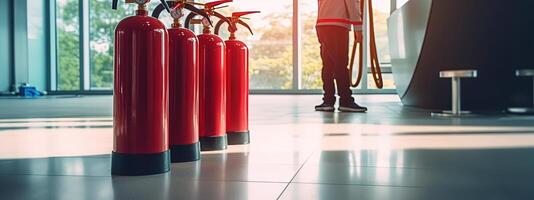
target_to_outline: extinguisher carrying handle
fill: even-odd
[[[229,23],[226,21],[221,20],[216,24],[214,33],[217,35],[219,34],[220,30],[220,28],[225,22],[229,24],[228,30],[233,33],[233,32],[237,31],[237,24],[239,24],[243,26],[248,29],[252,36],[254,34],[250,26],[239,18],[240,18],[245,15],[257,13],[260,13],[260,11],[247,11],[245,12],[234,12],[231,17],[227,17],[228,20],[229,18],[230,23]]]
[[[184,8],[192,12],[202,16],[208,19],[209,23],[212,24],[212,22],[209,18],[209,15],[205,12],[188,3],[183,3],[183,8]],[[158,18],[163,10],[165,9],[163,4],[159,4],[154,10],[152,14],[153,17]],[[177,9],[181,9],[180,7],[182,3],[177,2],[173,1],[167,1],[167,3],[173,10]]]
[[[160,0],[160,2],[168,13],[169,12],[170,14],[171,10],[169,6],[165,0]],[[118,4],[118,0],[113,0],[112,3],[112,8],[113,10],[117,10]]]
[[[245,11],[243,12],[233,12],[232,15],[233,18],[239,18],[243,16],[251,14],[260,13],[260,11]]]
[[[200,15],[205,18],[209,21],[210,25],[212,25],[212,22],[208,14],[204,11],[195,7],[195,6],[189,4],[185,4],[185,7],[184,8],[192,12],[192,13],[196,13],[196,14]]]
[[[186,17],[184,24],[185,28],[188,28],[189,30],[190,26],[191,20],[199,14],[192,12]],[[212,11],[214,16],[215,16],[221,20],[223,20],[228,23],[231,23],[229,19],[225,17],[221,14],[219,12],[213,11]],[[201,11],[207,14],[206,10],[204,9],[201,10]],[[207,19],[209,20],[209,13]]]
[[[222,20],[220,20],[216,25],[214,29],[215,29],[214,34],[219,35],[220,29],[223,24],[229,22]],[[243,26],[248,29],[251,34],[251,35],[255,35],[254,34],[251,27],[248,24],[241,20],[237,20],[236,24],[237,23]],[[234,30],[238,30],[237,29],[237,25],[235,24],[230,23],[233,27],[234,25]],[[228,27],[229,31],[231,28],[232,27]],[[236,31],[232,31],[234,32]]]
[[[228,3],[232,2],[234,0],[221,0],[219,1],[215,1],[209,2],[204,4],[205,8],[212,8],[216,6],[221,4]]]

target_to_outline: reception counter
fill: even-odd
[[[446,109],[450,108],[451,89],[450,80],[439,78],[439,71],[455,69],[475,69],[479,71],[479,78],[462,81],[462,103],[464,108],[472,110],[500,110],[514,106],[531,106],[532,100],[532,80],[515,76],[515,69],[534,69],[534,1],[526,0],[505,1],[501,0],[411,0],[402,7],[393,12],[388,21],[389,41],[392,60],[392,68],[398,93],[404,105],[428,109]]]

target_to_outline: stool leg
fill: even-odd
[[[451,108],[453,116],[454,115],[460,115],[461,109],[461,86],[460,79],[461,78],[455,77],[453,78],[452,79],[452,108]]]

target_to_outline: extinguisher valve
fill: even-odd
[[[189,14],[186,18],[185,23],[186,28],[189,28],[189,25],[194,24],[198,24],[198,22],[193,18],[197,15],[202,15],[203,19],[200,21],[203,26],[203,33],[210,33],[211,31],[211,27],[212,25],[210,17],[215,16],[220,19],[229,23],[229,19],[225,17],[221,14],[214,10],[228,7],[226,6],[215,7],[217,6],[224,3],[232,2],[232,0],[222,0],[220,1],[216,1],[210,2],[203,4],[204,8],[205,9],[199,10],[202,12],[193,12]],[[195,7],[191,5],[200,5],[198,4],[192,4],[189,6],[193,7]]]
[[[230,36],[229,39],[232,40],[236,39],[235,37],[235,33],[238,29],[237,28],[237,24],[239,24],[243,26],[249,30],[252,35],[253,35],[252,29],[251,28],[248,24],[241,20],[242,19],[248,19],[242,16],[256,13],[260,13],[260,11],[247,11],[245,12],[234,12],[231,17],[227,17],[227,21],[222,20],[217,23],[215,27],[215,34],[218,34],[220,29],[221,25],[225,23],[228,23],[228,31],[230,32]]]
[[[147,11],[146,4],[138,4],[137,12],[139,13],[140,12],[146,13]]]
[[[125,3],[134,3],[138,4],[138,7],[137,14],[147,14],[146,4],[150,2],[150,0],[125,0]],[[170,13],[170,8],[165,0],[160,0],[160,2],[166,10]],[[116,10],[118,6],[118,0],[113,0],[112,3],[112,9]]]
[[[211,20],[209,19],[209,15],[203,10],[198,9],[193,5],[205,5],[200,3],[191,2],[187,0],[179,0],[177,1],[170,1],[169,0],[168,5],[172,7],[170,10],[170,14],[173,19],[173,22],[172,27],[177,28],[181,27],[180,18],[181,18],[185,15],[184,14],[183,10],[186,9],[192,12],[191,13],[191,14],[200,15],[207,19],[208,24],[211,25]],[[164,5],[160,3],[154,10],[152,16],[158,19],[161,13],[164,9]]]
[[[190,23],[193,24],[201,24],[201,19],[192,19]]]
[[[228,7],[227,5],[223,6],[215,7],[217,6],[226,3],[232,2],[234,0],[221,0],[219,1],[215,1],[209,2],[204,4],[204,10],[207,14],[208,15],[208,19],[209,21],[209,17],[213,15],[222,19],[225,17],[220,14],[214,10],[225,8]],[[205,23],[207,22],[203,19],[202,23],[204,27],[203,29],[203,33],[210,33],[211,31],[211,24]]]

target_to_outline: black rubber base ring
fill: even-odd
[[[227,132],[228,144],[229,145],[238,145],[249,144],[250,142],[250,132],[248,131],[243,131],[241,132]]]
[[[196,161],[200,159],[200,143],[198,142],[193,144],[179,145],[171,145],[170,148],[171,156],[171,161],[172,163],[185,162]]]
[[[145,175],[159,174],[167,172],[170,170],[170,153],[168,150],[160,153],[142,154],[130,154],[124,153],[112,152],[111,163],[111,171],[112,175],[136,176]]]
[[[227,147],[227,138],[225,134],[224,136],[210,137],[200,137],[200,141],[201,151],[210,151],[225,150]]]

